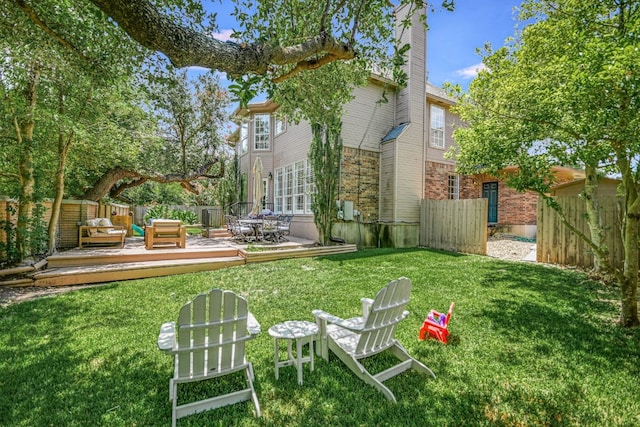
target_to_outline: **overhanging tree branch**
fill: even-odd
[[[158,12],[148,0],[131,1],[127,0],[90,0],[99,8],[114,19],[122,29],[143,46],[164,53],[176,67],[199,66],[225,72],[233,77],[249,74],[263,75],[272,70],[274,66],[293,65],[295,70],[286,74],[290,76],[302,70],[316,68],[333,61],[353,59],[356,55],[352,45],[341,43],[328,34],[324,33],[316,35],[297,45],[283,47],[267,43],[251,44],[228,41],[224,42],[177,24]],[[316,55],[321,55],[319,59],[315,59]]]
[[[104,174],[94,185],[94,186],[86,191],[82,198],[87,200],[98,201],[108,194],[111,198],[119,199],[121,194],[124,190],[138,186],[148,181],[152,181],[165,184],[168,183],[179,183],[186,189],[198,195],[198,189],[191,183],[200,178],[218,179],[224,177],[224,169],[223,164],[215,174],[208,171],[216,164],[221,162],[216,158],[206,163],[199,169],[189,174],[161,174],[145,173],[126,169],[119,167],[112,168]]]

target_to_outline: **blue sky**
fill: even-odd
[[[496,48],[502,46],[507,37],[514,35],[517,15],[513,7],[519,7],[521,0],[456,0],[455,12],[439,11],[428,16],[429,23],[427,63],[429,81],[436,86],[440,86],[447,81],[460,84],[466,90],[482,60],[476,52],[476,48],[482,48],[487,41]],[[229,12],[233,9],[231,2],[216,2],[208,2],[211,9],[217,12],[220,31],[217,37],[221,39],[227,39],[235,23]]]
[[[513,9],[520,6],[521,0],[456,0],[456,7],[454,12],[444,11],[429,15],[428,20],[429,25],[428,38],[427,63],[429,81],[436,86],[440,86],[446,81],[460,84],[466,89],[469,83],[476,74],[475,71],[481,63],[481,58],[476,52],[476,48],[482,48],[487,41],[495,48],[503,46],[505,39],[515,34],[515,27],[517,23],[517,13]]]

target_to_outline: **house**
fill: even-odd
[[[537,229],[537,209],[538,195],[531,191],[519,192],[507,186],[501,178],[479,174],[471,177],[465,177],[466,189],[464,198],[488,198],[488,224],[493,230],[530,238],[536,237]],[[550,169],[554,176],[558,186],[568,182],[584,179],[584,171],[568,167],[554,166]],[[502,172],[506,174],[516,171],[516,167],[508,167]]]
[[[428,83],[426,77],[426,32],[416,13],[413,17],[413,25],[407,30],[400,25],[410,5],[403,5],[396,9],[397,23],[396,34],[402,43],[410,43],[411,47],[405,68],[408,78],[407,87],[400,88],[382,75],[372,74],[368,85],[354,89],[354,98],[345,107],[342,130],[343,146],[339,192],[339,219],[333,230],[333,235],[363,246],[414,247],[419,245],[420,201],[425,198],[441,199],[478,198],[496,196],[495,222],[499,224],[502,211],[514,206],[510,196],[503,207],[498,200],[504,200],[508,192],[499,182],[478,182],[477,177],[461,176],[455,173],[455,160],[446,158],[445,154],[453,144],[453,130],[462,123],[451,111],[454,101],[442,90]],[[308,123],[292,124],[275,114],[279,106],[268,100],[235,111],[239,124],[235,139],[243,190],[247,202],[253,202],[250,189],[254,186],[252,168],[256,158],[260,157],[263,167],[264,206],[268,206],[278,213],[294,213],[291,234],[311,239],[318,238],[311,210],[313,178],[308,162],[308,153],[311,142],[311,129]],[[520,195],[518,199],[532,214],[535,225],[535,206]],[[389,103],[378,102],[386,91]]]
[[[551,196],[579,196],[584,190],[585,182],[584,173],[582,177],[556,185],[551,190]],[[622,181],[619,179],[606,177],[599,178],[597,194],[604,197],[609,196],[616,196],[618,193],[618,189]]]

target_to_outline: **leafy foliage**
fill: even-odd
[[[180,220],[186,224],[195,224],[198,220],[197,215],[192,211],[172,209],[165,205],[154,205],[153,207],[147,210],[144,216],[144,222],[148,223],[150,219],[173,219]]]
[[[564,0],[559,2],[524,1],[521,17],[525,26],[507,45],[495,51],[488,46],[483,53],[483,61],[487,68],[471,84],[469,93],[461,96],[458,111],[461,117],[470,126],[456,130],[458,170],[465,173],[486,173],[504,178],[509,185],[519,190],[534,190],[553,207],[559,208],[548,195],[555,180],[550,168],[557,165],[583,166],[588,174],[584,197],[589,214],[590,236],[574,231],[589,244],[601,263],[601,267],[621,285],[622,301],[621,322],[629,326],[640,323],[637,312],[638,252],[638,219],[640,215],[640,197],[638,193],[640,149],[640,70],[638,59],[638,32],[640,28],[640,10],[635,2],[607,0]],[[625,272],[611,266],[609,249],[602,245],[601,236],[608,231],[598,218],[597,175],[612,173],[622,178],[620,189],[625,205],[625,222],[623,233],[625,244]],[[507,166],[517,166],[516,172],[504,174]]]

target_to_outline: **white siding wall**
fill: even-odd
[[[425,101],[426,85],[426,33],[420,19],[421,12],[416,12],[413,17],[412,27],[405,29],[397,28],[396,33],[401,35],[403,42],[409,42],[411,46],[408,61],[405,67],[409,78],[409,84],[403,91],[398,101],[398,111],[396,117],[396,124],[409,121],[410,125],[396,141],[397,146],[395,164],[397,184],[394,194],[388,194],[381,189],[381,199],[391,197],[395,199],[395,213],[392,221],[415,222],[420,221],[420,202],[423,193],[424,179],[425,144],[424,126],[426,117],[426,105]],[[398,9],[399,22],[409,6],[404,6]]]
[[[382,98],[383,89],[379,84],[371,83],[365,87],[359,87],[354,90],[354,99],[346,105],[342,131],[343,141],[344,146],[363,149],[376,152],[380,150],[380,141],[394,125],[394,92],[387,93],[388,103],[378,103]]]
[[[298,125],[290,123],[287,124],[287,130],[276,138],[274,146],[273,159],[273,167],[278,168],[298,161],[307,159],[311,141],[311,126],[306,122],[302,122]]]

